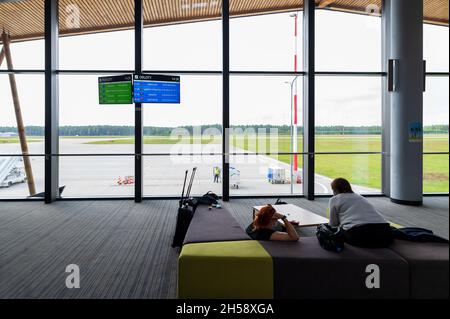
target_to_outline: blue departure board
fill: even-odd
[[[180,77],[178,76],[154,75],[134,74],[134,103],[141,103],[164,104],[180,104],[181,100]]]

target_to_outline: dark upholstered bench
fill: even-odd
[[[364,249],[346,245],[345,249],[340,253],[329,252],[321,248],[316,238],[310,237],[308,238],[301,238],[299,242],[294,243],[272,242],[274,241],[260,242],[272,258],[274,274],[274,297],[283,299],[292,298],[299,299],[356,298],[370,299],[374,298],[399,299],[409,298],[409,270],[408,263],[401,257],[389,249]],[[380,289],[369,289],[366,285],[366,279],[369,275],[366,271],[367,266],[375,264],[380,268]]]
[[[410,281],[410,297],[414,299],[449,299],[449,245],[436,243],[418,243],[396,240],[390,249],[405,259],[409,263]]]
[[[197,210],[187,233],[182,251],[179,258],[178,297],[183,298],[291,298],[304,299],[358,298],[371,299],[448,298],[449,256],[447,244],[428,244],[397,241],[389,249],[364,249],[347,245],[344,251],[340,253],[328,252],[321,248],[316,238],[302,238],[296,243],[252,241],[228,210],[224,209],[210,209],[201,205]],[[369,289],[366,285],[366,278],[370,275],[365,271],[368,265],[378,265],[380,272],[380,289]]]
[[[230,241],[236,241],[249,240],[251,239],[227,209],[223,208],[221,209],[213,208],[209,211],[208,206],[202,205],[197,207],[184,241],[184,244]]]

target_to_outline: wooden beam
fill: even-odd
[[[15,74],[11,73],[9,76],[10,85],[12,94],[15,113],[17,124],[18,131],[25,169],[26,174],[27,178],[28,187],[30,196],[36,195],[36,190],[35,185],[31,162],[29,155],[28,147],[25,129],[22,115]],[[2,35],[3,49],[6,60],[8,70],[14,70],[13,66],[11,53],[10,48],[10,39],[8,35],[3,31]]]
[[[319,3],[318,7],[320,8],[324,8],[327,7],[332,4],[336,2],[336,0],[323,0]]]
[[[81,12],[89,12],[89,16],[83,18],[83,22],[80,28],[62,27],[59,31],[60,36],[73,36],[123,30],[133,30],[134,24],[131,15],[133,8],[127,6],[134,1],[125,1],[122,7],[116,10],[111,8],[110,0],[87,1],[83,0],[72,0],[73,3],[79,6]],[[156,27],[168,25],[176,25],[184,23],[220,20],[220,10],[196,10],[186,11],[180,14],[174,0],[166,0],[152,6],[145,0],[144,5],[144,27]],[[37,23],[42,17],[42,9],[38,7],[34,10],[29,8],[34,2],[45,2],[41,0],[32,2],[24,7],[25,11],[17,18],[14,10],[8,10],[2,7],[4,12],[0,10],[0,26],[7,25],[7,21],[15,21],[11,25],[9,31],[14,34],[10,42],[17,42],[42,39],[44,35],[41,26]],[[290,12],[302,10],[299,6],[300,1],[287,1],[285,5],[273,0],[247,0],[245,1],[234,1],[231,6],[230,18],[260,15],[272,13]],[[448,26],[448,0],[424,0],[424,23]],[[316,1],[318,8],[335,10],[341,12],[366,13],[366,5],[369,1],[341,0],[322,0]],[[63,21],[68,17],[68,13],[62,12],[61,21]],[[104,18],[102,14],[107,9],[109,13],[108,18]],[[376,0],[375,4],[381,5],[382,1]],[[192,4],[192,0],[182,0]],[[158,8],[162,9],[156,12]],[[26,22],[35,22],[31,24]]]
[[[5,55],[4,48],[2,48],[2,50],[0,52],[0,66],[2,65]]]

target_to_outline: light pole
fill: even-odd
[[[297,156],[298,150],[298,97],[297,86],[293,87],[298,77],[297,75],[292,84],[291,89],[293,88],[294,93],[293,102],[293,141],[292,146],[293,148],[292,153],[294,153],[293,158],[293,166],[295,181],[297,184],[298,176],[298,154]],[[297,13],[289,15],[294,19],[295,26],[294,31],[294,40],[295,44],[294,55],[294,72],[298,72],[298,14]],[[292,92],[291,95],[292,98]]]
[[[295,98],[294,100],[293,97],[294,86],[299,77],[300,76],[295,76],[295,78],[290,82],[286,82],[284,83],[290,85],[290,95],[291,105],[290,109],[291,119],[291,145],[290,154],[291,152],[290,161],[290,170],[291,190],[291,194],[293,194],[293,187],[294,183],[298,183],[297,182],[297,178],[295,178],[295,182],[294,181],[294,177],[298,177],[297,176],[297,171],[298,170],[294,169],[295,165],[293,165],[298,156],[297,155],[297,143],[294,143],[294,140],[297,140],[297,137],[295,136],[297,132],[293,111],[294,111]],[[294,173],[295,170],[295,175]]]

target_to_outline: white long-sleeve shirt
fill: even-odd
[[[344,193],[332,197],[329,202],[330,218],[330,226],[342,226],[344,230],[348,230],[353,227],[364,224],[372,224],[387,223],[387,221],[382,217],[371,203],[361,195],[353,193]]]

